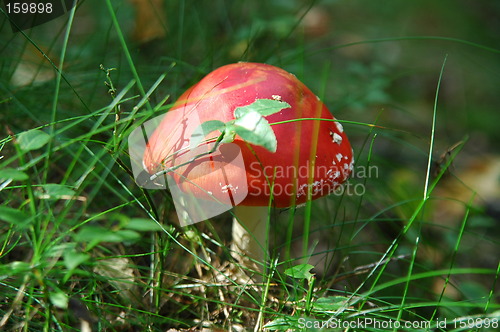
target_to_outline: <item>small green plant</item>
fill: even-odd
[[[224,123],[218,120],[211,120],[201,124],[196,128],[191,137],[191,148],[195,147],[210,133],[216,131],[222,132],[217,141],[221,143],[229,143],[234,141],[236,135],[238,135],[250,144],[261,146],[272,152],[276,152],[277,146],[277,140],[271,127],[264,117],[279,112],[283,109],[290,108],[289,104],[285,102],[271,99],[259,99],[246,106],[239,107],[234,110],[234,120]]]
[[[272,152],[275,152],[277,148],[277,141],[274,133],[268,122],[264,117],[273,114],[291,106],[288,103],[270,99],[259,99],[246,106],[236,108],[234,112],[235,119],[226,123],[218,120],[210,120],[200,124],[192,133],[190,141],[190,148],[194,149],[212,132],[219,131],[220,133],[215,140],[215,144],[210,150],[195,156],[187,161],[166,169],[160,171],[151,176],[150,180],[153,180],[160,176],[171,172],[215,151],[220,144],[229,143],[233,142],[237,134],[246,142],[255,145],[262,146]]]

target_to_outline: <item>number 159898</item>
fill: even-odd
[[[48,13],[46,14],[51,14],[53,10],[53,6],[51,2],[46,3],[38,2],[40,3],[32,2],[17,2],[9,3],[11,2],[5,4],[8,15],[9,14],[43,14]]]

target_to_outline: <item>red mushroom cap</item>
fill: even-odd
[[[225,203],[258,206],[267,205],[272,191],[275,207],[285,207],[304,203],[309,199],[315,199],[329,194],[347,179],[353,168],[353,159],[351,146],[342,128],[319,98],[294,76],[282,69],[270,65],[257,63],[237,63],[221,67],[210,73],[180,97],[149,139],[143,159],[145,168],[150,174],[184,163],[201,152],[210,150],[219,132],[215,132],[206,136],[213,139],[193,151],[189,151],[191,134],[199,124],[209,120],[219,120],[223,122],[234,120],[234,110],[238,107],[246,106],[258,99],[274,99],[287,102],[291,107],[266,117],[277,138],[277,151],[273,153],[260,146],[250,145],[237,136],[233,143],[220,145],[214,153],[196,159],[192,162],[175,170],[173,177],[181,190],[203,198],[213,197]],[[235,195],[245,187],[249,193],[242,200],[235,200],[227,191]],[[245,167],[233,161],[241,151]]]

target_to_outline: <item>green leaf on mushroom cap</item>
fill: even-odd
[[[287,103],[279,100],[271,99],[258,99],[248,105],[236,108],[234,112],[235,120],[225,123],[218,120],[209,120],[197,126],[191,135],[190,142],[190,148],[194,149],[211,133],[215,131],[220,131],[223,137],[220,143],[229,143],[233,142],[236,134],[247,142],[255,145],[262,146],[272,152],[276,152],[277,146],[277,141],[274,132],[264,116],[275,114],[283,109],[292,107]]]
[[[284,109],[292,107],[288,103],[281,101],[273,99],[258,99],[250,105],[244,106],[236,108],[234,114],[235,118],[242,117],[245,113],[254,111],[259,113],[260,115],[265,116],[271,115],[276,113]]]
[[[217,130],[222,132],[224,127],[226,126],[224,122],[217,120],[210,120],[203,123],[196,127],[191,136],[190,143],[190,148],[193,149],[197,147],[205,138],[209,134]]]
[[[268,122],[264,117],[279,112],[283,109],[292,107],[287,103],[279,100],[271,99],[257,99],[251,104],[236,108],[234,112],[235,119],[233,125],[230,126],[234,131],[238,135],[247,142],[256,145],[262,146],[272,152],[276,152],[277,148],[277,141],[274,132]]]
[[[248,111],[236,120],[235,119],[234,125],[231,126],[240,137],[247,142],[252,144],[262,146],[272,152],[276,152],[277,146],[277,140],[273,130],[267,121],[257,111]]]

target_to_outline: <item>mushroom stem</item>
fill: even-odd
[[[268,207],[264,206],[235,206],[232,230],[232,236],[233,242],[231,248],[233,252],[233,257],[245,267],[252,268],[257,272],[263,271],[263,267],[267,256],[267,247],[266,238],[268,214]]]

